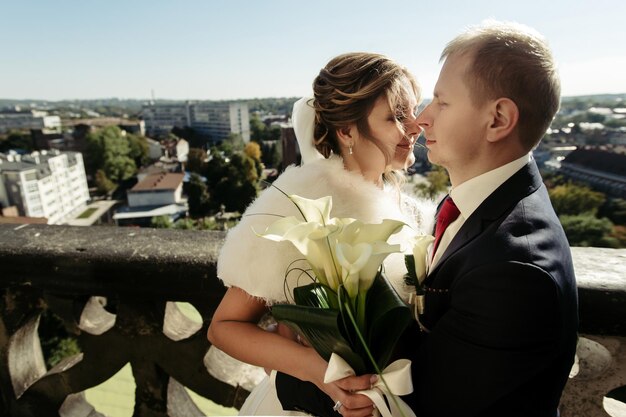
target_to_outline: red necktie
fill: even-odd
[[[433,248],[433,259],[439,243],[448,225],[458,218],[460,212],[449,195],[445,200],[437,215],[437,220],[435,228],[435,240]]]

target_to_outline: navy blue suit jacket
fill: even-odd
[[[420,321],[430,332],[422,332],[413,327],[406,332],[399,344],[399,356],[412,358],[414,393],[405,399],[419,417],[489,417],[493,416],[556,417],[560,397],[574,359],[577,337],[577,291],[568,241],[555,214],[535,163],[531,161],[492,193],[465,222],[425,281],[426,288],[425,311]],[[328,407],[332,402],[321,403],[287,377],[283,376],[277,380],[279,397],[286,408],[298,407],[322,415],[332,415],[317,407]]]
[[[534,161],[530,162],[492,193],[465,222],[425,281],[426,289],[425,312],[420,321],[431,331],[425,334],[407,333],[403,346],[414,346],[413,367],[414,394],[408,399],[418,416],[547,416],[556,417],[558,403],[574,359],[577,337],[577,292],[569,245]]]

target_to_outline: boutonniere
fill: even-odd
[[[405,276],[405,283],[409,287],[410,295],[409,303],[413,305],[413,314],[421,328],[425,330],[419,321],[419,315],[423,314],[425,306],[424,302],[425,290],[424,292],[423,282],[427,275],[429,262],[429,255],[428,251],[434,240],[433,235],[420,235],[415,237],[412,246],[412,253],[405,254],[405,262],[407,269],[407,273]]]

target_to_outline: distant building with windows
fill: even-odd
[[[181,128],[190,127],[200,134],[209,138],[213,141],[219,141],[225,139],[231,134],[240,134],[245,144],[250,141],[249,113],[247,104],[238,102],[202,102],[198,103],[186,102],[173,104],[147,104],[143,106],[142,115],[145,122],[146,133],[153,137],[164,137],[175,127]]]
[[[39,129],[51,132],[59,132],[61,129],[61,120],[59,116],[49,115],[44,111],[34,110],[22,111],[18,109],[6,111],[0,112],[0,133],[4,133],[11,130],[22,130]]]
[[[600,191],[614,197],[622,198],[626,198],[626,155],[599,149],[577,149],[568,154],[561,162],[559,173],[568,178],[581,182],[589,184],[593,189]]]
[[[19,216],[46,218],[48,224],[62,224],[83,208],[90,199],[89,195],[82,154],[73,152],[61,152],[55,150],[49,151],[34,152],[29,155],[7,154],[0,154],[0,204],[4,207],[16,206]]]
[[[145,104],[142,109],[142,117],[145,123],[145,130],[147,135],[153,137],[165,137],[174,127],[183,128],[191,125],[189,110],[189,102],[185,103],[161,104]]]
[[[191,121],[190,126],[203,135],[209,136],[214,141],[226,139],[231,134],[240,134],[245,144],[250,141],[250,124],[248,107],[246,103],[232,102],[204,102],[190,105],[190,117]]]

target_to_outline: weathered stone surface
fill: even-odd
[[[135,416],[167,416],[169,409],[184,412],[195,409],[191,400],[169,384],[175,380],[219,404],[230,407],[241,405],[249,391],[215,379],[206,370],[203,360],[210,346],[205,334],[209,321],[224,292],[224,287],[215,275],[217,253],[224,237],[223,233],[140,230],[115,228],[29,227],[0,226],[0,286],[5,314],[0,317],[0,329],[5,336],[0,339],[0,374],[3,392],[0,415],[38,416],[57,415],[61,406],[65,415],[88,415],[93,411],[82,397],[68,396],[107,380],[127,363],[131,364],[137,385]],[[83,353],[46,372],[37,341],[32,337],[37,327],[29,324],[46,306],[63,318],[68,329],[77,334]],[[190,320],[178,311],[173,301],[183,301],[192,304],[202,316],[199,323]],[[41,366],[35,374],[23,363],[26,358],[35,358]],[[29,349],[12,347],[18,340],[26,341]]]
[[[583,248],[573,247],[572,251],[578,287],[579,299],[580,332],[601,335],[626,335],[626,249],[592,248]]]
[[[608,414],[605,408],[605,395],[616,388],[626,385],[626,337],[582,335],[577,350],[579,370],[577,375],[570,379],[567,384],[560,405],[562,417],[625,417],[615,414]],[[620,408],[612,400],[607,403],[614,413]]]
[[[3,311],[0,317],[0,415],[33,416],[58,416],[61,405],[68,416],[91,415],[92,411],[82,397],[71,395],[108,379],[127,363],[132,365],[138,389],[136,416],[158,416],[195,413],[195,407],[182,388],[186,387],[225,406],[240,406],[248,393],[241,385],[250,390],[263,375],[262,370],[239,363],[212,349],[206,338],[206,331],[213,313],[224,293],[224,287],[216,277],[216,261],[225,233],[190,231],[96,227],[87,228],[37,225],[26,226],[0,225],[0,291]],[[591,248],[572,248],[579,288],[581,327],[589,341],[581,344],[579,377],[571,379],[563,398],[562,417],[582,416],[591,417],[607,416],[602,409],[602,397],[611,390],[625,384],[626,296],[626,250]],[[67,329],[78,334],[83,354],[69,359],[43,375],[41,370],[21,383],[15,367],[24,368],[11,352],[10,339],[29,329],[27,325],[47,307],[63,318]],[[189,302],[202,316],[202,323],[194,323],[178,311],[173,301]],[[25,387],[24,395],[18,401],[14,384]]]

